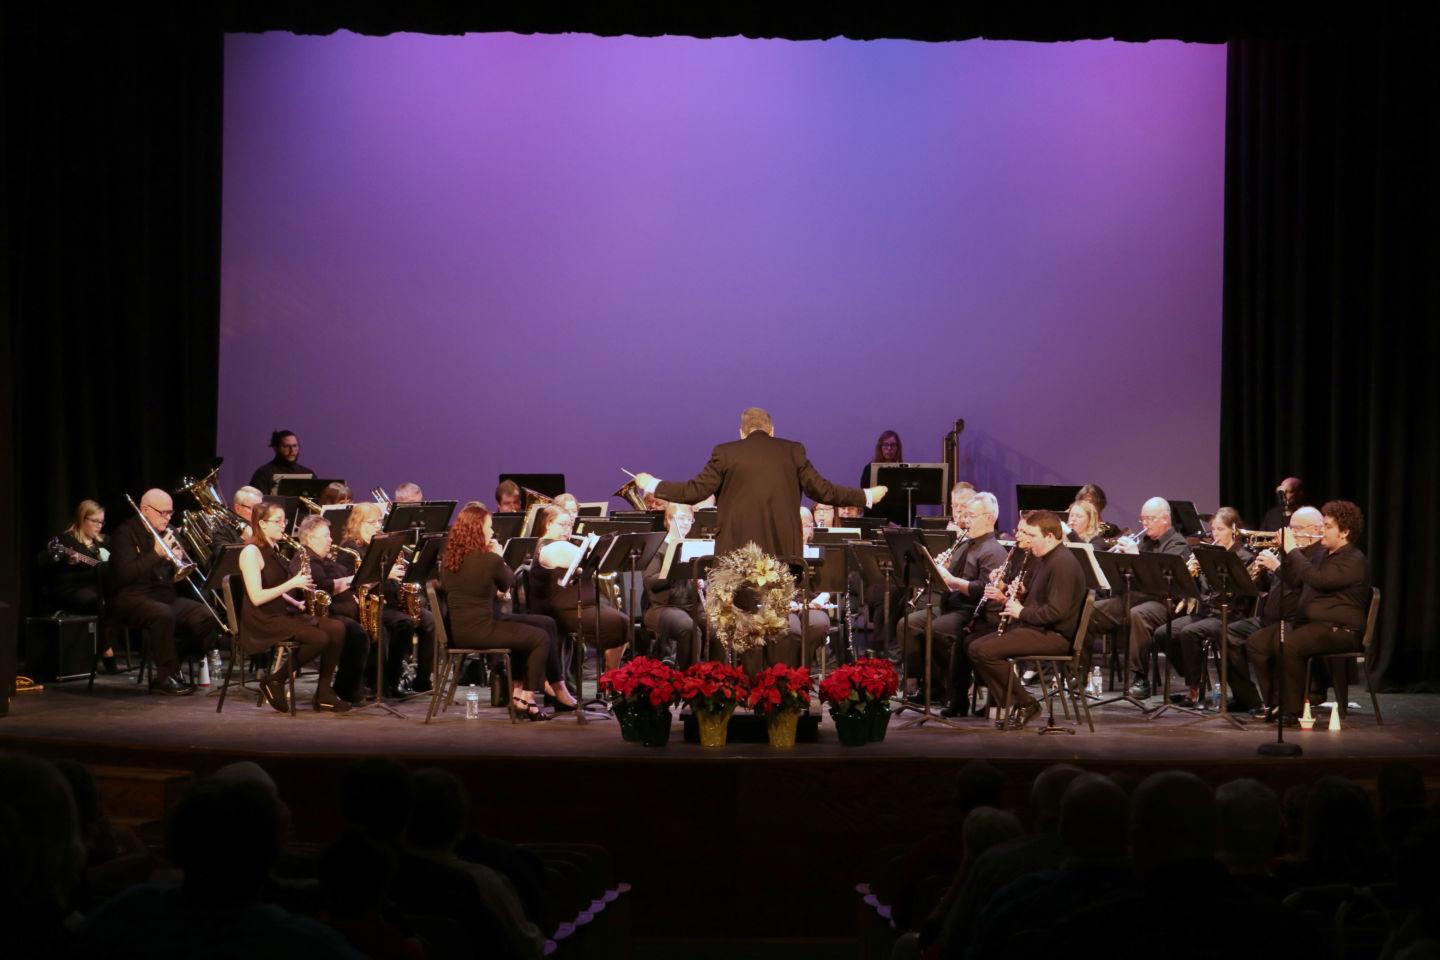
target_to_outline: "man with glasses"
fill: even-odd
[[[1148,665],[1153,632],[1166,621],[1166,607],[1164,598],[1132,591],[1128,624],[1125,619],[1125,602],[1122,585],[1112,584],[1115,595],[1095,604],[1088,633],[1091,638],[1125,629],[1128,634],[1127,663],[1133,680],[1128,691],[1130,696],[1143,700],[1151,695]],[[1173,529],[1170,505],[1164,498],[1154,497],[1145,502],[1140,515],[1142,530],[1137,537],[1119,539],[1113,550],[1132,554],[1159,553],[1179,556],[1189,562],[1192,552],[1185,538]]]
[[[275,455],[271,461],[256,469],[248,484],[268,494],[273,494],[274,475],[315,475],[314,471],[298,462],[300,447],[297,436],[290,430],[277,430],[271,434],[270,445]]]
[[[140,516],[130,517],[115,530],[111,542],[112,552],[108,588],[108,610],[113,625],[143,629],[148,640],[150,658],[155,666],[150,691],[167,695],[188,695],[195,689],[179,675],[180,646],[193,653],[202,653],[214,648],[218,631],[211,613],[198,601],[177,595],[174,578],[175,569],[166,557],[164,547],[145,529],[145,521],[164,538],[174,512],[172,499],[164,490],[150,489],[140,498]]]

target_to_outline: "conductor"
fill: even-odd
[[[884,497],[887,487],[878,486],[862,490],[836,485],[824,479],[809,461],[802,443],[775,438],[772,418],[765,410],[753,406],[742,412],[739,431],[741,439],[715,446],[708,463],[696,477],[685,483],[662,481],[645,472],[635,476],[639,488],[666,501],[693,504],[715,494],[719,516],[715,550],[721,556],[752,542],[774,557],[799,557],[802,550],[800,510],[802,492],[817,502],[845,506],[872,506]]]

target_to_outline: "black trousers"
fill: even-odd
[[[1346,653],[1360,650],[1362,638],[1361,631],[1322,623],[1286,624],[1283,663],[1279,666],[1284,672],[1284,698],[1280,705],[1282,713],[1296,715],[1301,713],[1303,701],[1308,694],[1306,669],[1308,658],[1329,653]],[[1263,627],[1252,636],[1247,645],[1252,664],[1270,703],[1278,702],[1272,686],[1279,643],[1279,624]],[[1337,698],[1341,703],[1348,694],[1348,686],[1344,680],[1338,680]]]
[[[575,608],[552,610],[554,621],[561,630],[573,634],[578,632],[584,641],[605,651],[631,642],[632,625],[629,616],[614,608],[606,606],[584,606],[578,618]],[[597,609],[599,621],[597,634]]]
[[[554,684],[565,680],[558,631],[555,621],[551,617],[535,614],[522,614],[505,613],[494,615],[496,621],[504,621],[522,624],[540,629],[546,634],[547,650],[544,666],[544,681]],[[520,661],[520,655],[517,651],[511,655],[512,669],[512,676],[523,676],[525,672]]]
[[[285,680],[298,668],[318,659],[316,697],[324,698],[333,691],[335,677],[345,643],[346,629],[340,620],[327,616],[315,620],[302,616],[293,616],[293,623],[288,625],[289,635],[287,639],[297,644],[293,658],[287,659],[282,667],[271,679],[277,681]],[[274,649],[276,642],[261,644],[241,643],[240,650],[251,655]]]
[[[493,620],[488,636],[479,637],[461,632],[452,637],[452,645],[457,648],[479,648],[502,647],[512,651],[512,655],[524,658],[523,685],[528,692],[542,690],[546,679],[546,661],[549,654],[550,638],[542,627],[510,618]]]
[[[356,619],[335,615],[332,608],[332,617],[342,625],[344,632],[339,660],[334,682],[335,691],[343,700],[355,700],[359,694],[370,640]]]
[[[1089,627],[1089,638],[1112,632],[1125,637],[1127,642],[1127,665],[1133,676],[1146,677],[1149,673],[1149,657],[1154,630],[1166,621],[1166,606],[1162,601],[1148,600],[1131,605],[1129,620],[1125,622],[1125,608],[1123,595],[1100,600],[1094,606]]]
[[[197,653],[213,649],[219,629],[209,611],[198,601],[176,596],[173,601],[165,602],[150,598],[120,595],[110,603],[108,615],[112,624],[145,630],[148,639],[151,659],[158,677],[169,677],[178,671],[180,652]]]
[[[1072,643],[1059,633],[1026,626],[1010,625],[1002,635],[994,632],[972,638],[968,646],[968,655],[976,673],[988,688],[992,704],[1004,704],[1011,671],[1007,658],[1028,655],[1062,655],[1068,653]],[[1017,681],[1013,684],[1014,706],[1023,708],[1036,700]]]
[[[652,606],[644,613],[643,622],[646,628],[654,634],[656,649],[643,651],[644,655],[663,657],[672,645],[675,651],[676,663],[681,670],[699,661],[702,641],[703,614],[698,625],[690,612],[683,608],[671,606]]]
[[[973,610],[942,612],[938,604],[928,609],[932,616],[932,650],[931,683],[934,690],[942,689],[941,684],[955,677],[963,681],[963,686],[968,689],[971,678],[970,663],[962,645],[957,647],[956,638],[973,617]],[[907,679],[923,679],[925,630],[927,610],[922,608],[906,617],[901,628],[902,649],[906,651],[904,665]],[[955,650],[960,651],[957,665]]]

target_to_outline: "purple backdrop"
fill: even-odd
[[[965,417],[967,474],[1011,507],[1014,482],[1102,482],[1112,497],[1111,519],[1130,525],[1144,496],[1160,494],[1216,506],[1218,466],[1225,49],[1176,43],[823,42],[511,36],[300,37],[272,34],[227,37],[219,438],[227,492],[270,456],[265,439],[278,426],[300,434],[303,462],[362,491],[414,479],[431,495],[490,501],[498,471],[564,471],[581,499],[601,499],[623,481],[620,466],[682,480],[701,468],[712,444],[734,438],[740,409],[761,404],[830,478],[853,484],[881,429],[899,430],[909,461],[939,460],[949,422]]]

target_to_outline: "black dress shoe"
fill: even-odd
[[[1127,690],[1127,694],[1131,697],[1141,700],[1148,699],[1152,693],[1150,684],[1148,680],[1142,678],[1134,681]]]
[[[105,674],[113,675],[117,673],[118,669],[115,656],[113,655],[102,656],[102,669]]]
[[[260,682],[259,687],[263,700],[279,712],[289,714],[288,687],[283,677],[278,679],[269,679]]]
[[[185,684],[177,683],[173,676],[150,682],[149,688],[150,692],[170,696],[187,696],[194,693],[195,688]]]
[[[948,704],[939,711],[941,716],[948,718],[962,717],[968,715],[968,701],[962,704]]]
[[[327,712],[339,714],[349,712],[352,706],[333,693],[326,696],[317,695],[312,701],[312,708],[317,712]]]
[[[1026,704],[1015,708],[1007,724],[1008,728],[1018,730],[1024,728],[1028,722],[1037,716],[1041,711],[1041,706],[1039,700],[1033,700]]]

